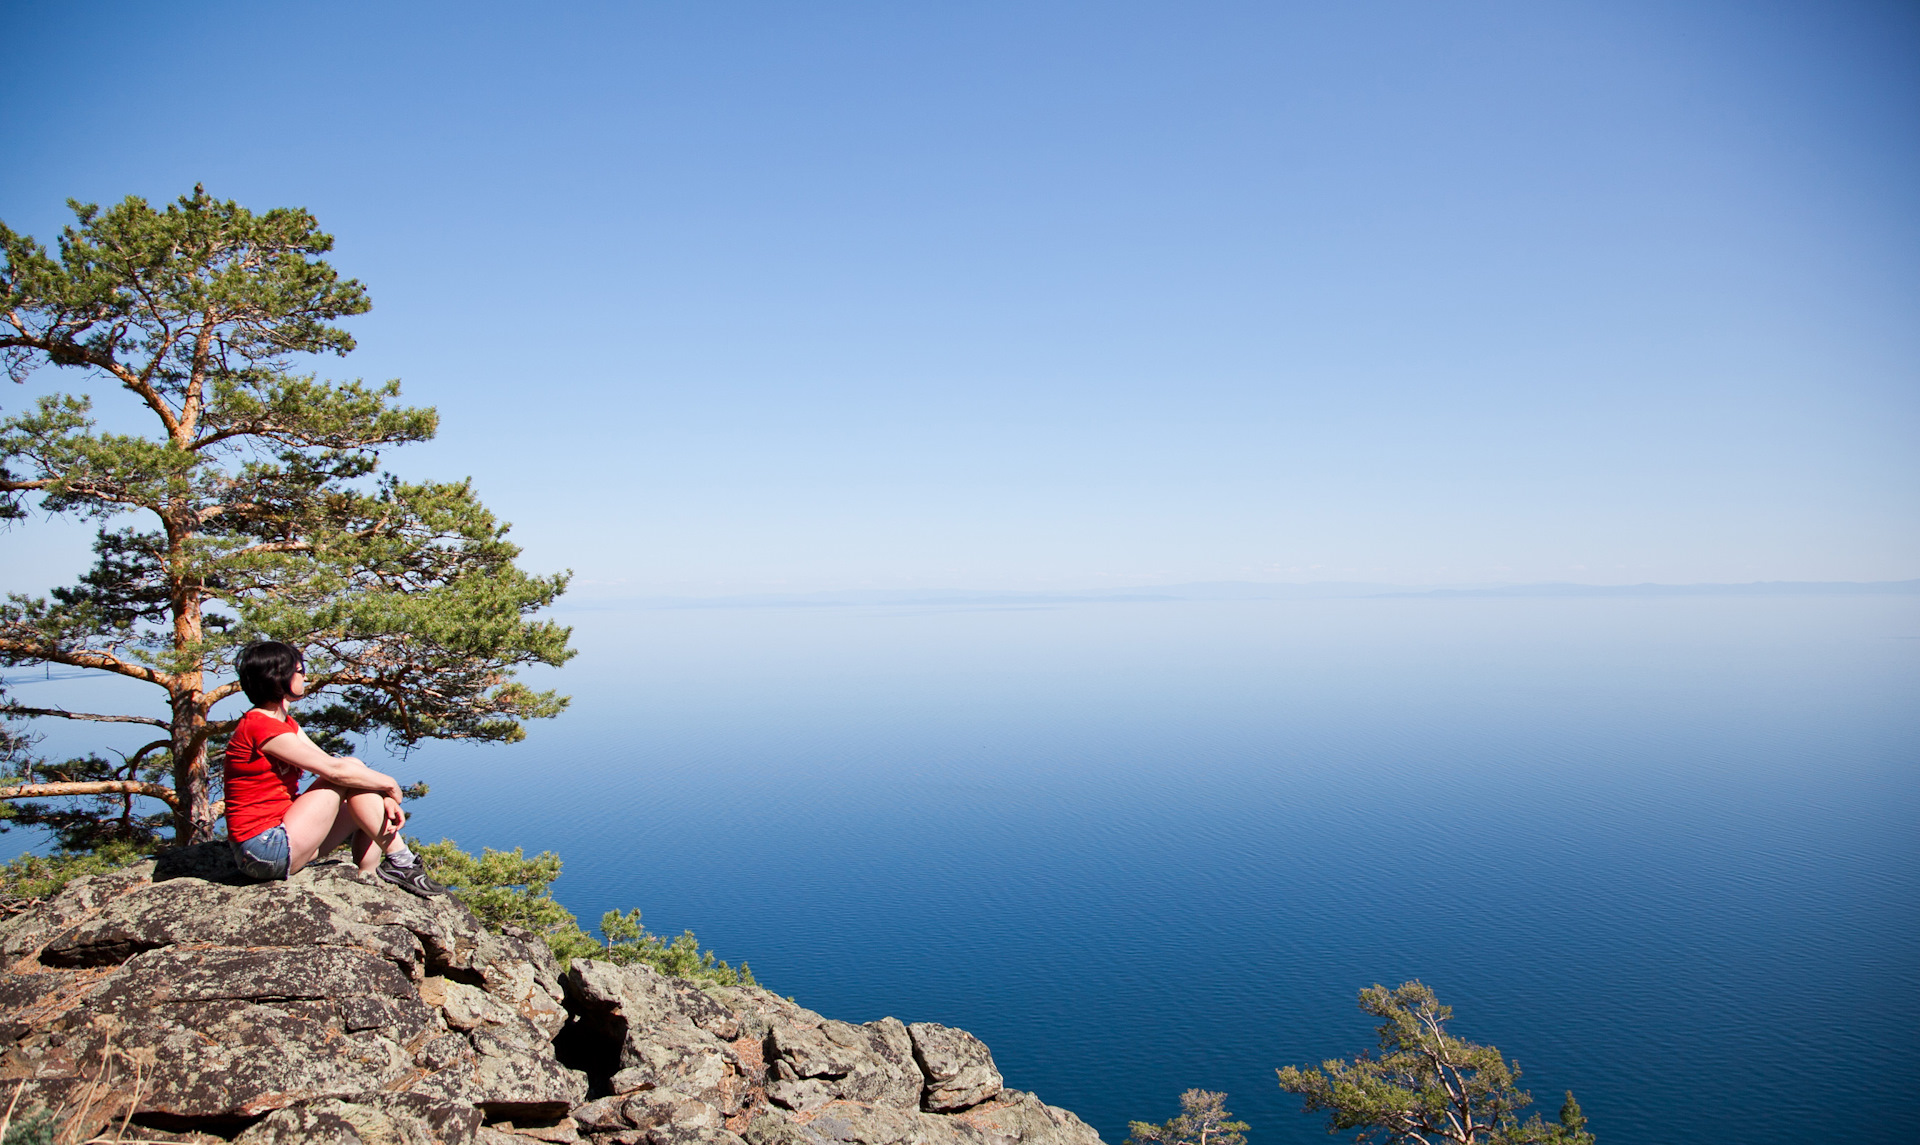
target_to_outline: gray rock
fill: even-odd
[[[950,1112],[970,1108],[999,1095],[1003,1086],[1003,1078],[993,1063],[989,1049],[969,1032],[934,1023],[913,1023],[907,1027],[912,1039],[913,1054],[926,1078],[922,1107],[930,1112]]]
[[[39,957],[48,966],[77,967],[115,965],[142,951],[177,945],[308,947],[343,946],[375,950],[409,970],[425,959],[421,941],[400,924],[367,924],[363,910],[343,910],[339,896],[315,892],[316,880],[233,887],[180,878],[170,882],[133,888],[84,922],[50,939]]]
[[[631,1036],[621,1058],[625,1065],[611,1076],[610,1085],[615,1094],[641,1090],[663,1090],[688,1094],[729,1113],[737,1108],[741,1087],[737,1082],[739,1074],[730,1050],[688,1036],[684,1031],[665,1026]]]
[[[738,1030],[736,1019],[690,984],[667,978],[645,965],[621,966],[608,961],[577,959],[564,981],[570,1008],[580,1021],[619,1049],[610,1084],[614,1094],[657,1089],[683,1095],[707,1104],[721,1117],[736,1112],[754,1080],[730,1045],[707,1027]]]
[[[886,1018],[861,1026],[826,1019],[814,1027],[774,1024],[767,1037],[768,1095],[775,1102],[800,1112],[810,1112],[832,1100],[846,1100],[905,1109],[919,1108],[923,1078],[914,1062],[912,1042],[905,1027],[896,1019]]]
[[[589,1087],[584,1073],[567,1069],[550,1055],[540,1056],[519,1043],[502,1039],[483,1027],[470,1033],[477,1055],[472,1074],[471,1100],[490,1116],[563,1118],[571,1107],[584,1101]]]
[[[348,946],[380,952],[415,980],[423,973],[468,977],[516,1009],[526,1003],[551,1016],[561,995],[550,953],[534,958],[523,940],[492,934],[462,905],[450,898],[423,900],[381,881],[360,876],[351,864],[331,859],[310,866],[284,882],[227,884],[183,876],[160,882],[124,878],[75,881],[56,901],[28,914],[36,921],[0,923],[0,949],[15,958],[38,950],[44,964],[61,967],[112,966],[141,951],[168,946]],[[65,926],[35,925],[41,916]]]
[[[429,1071],[445,1070],[457,1064],[469,1064],[475,1055],[470,1039],[457,1034],[447,1033],[431,1038],[422,1045],[415,1057],[416,1064]]]
[[[1032,1094],[1007,1089],[995,1099],[968,1112],[967,1119],[985,1145],[1101,1145],[1098,1133],[1071,1112],[1044,1104]]]
[[[764,1039],[774,1025],[817,1026],[825,1020],[821,1015],[805,1009],[790,1000],[756,987],[708,985],[702,991],[710,998],[734,1015],[739,1023],[740,1035],[759,1041]]]
[[[665,1089],[637,1090],[626,1097],[622,1109],[622,1118],[629,1125],[639,1129],[654,1130],[669,1127],[678,1130],[724,1130],[724,1120],[712,1104],[687,1094]]]
[[[544,943],[536,939],[529,942],[481,931],[468,965],[479,976],[481,987],[491,996],[529,1020],[550,1040],[565,1026],[566,1018],[558,969]]]
[[[440,984],[440,1006],[448,1025],[455,1029],[465,1031],[485,1025],[509,1025],[517,1015],[496,1001],[482,988],[461,982],[441,979]]]
[[[832,1104],[801,1123],[773,1112],[754,1118],[743,1135],[750,1145],[1099,1145],[1098,1135],[1071,1113],[1046,1106],[1030,1095],[1006,1090],[1001,1097],[979,1104],[963,1118],[917,1111],[844,1102]]]
[[[618,1008],[629,1024],[649,1025],[664,1022],[693,1027],[721,1044],[739,1036],[739,1018],[688,980],[670,978],[643,964],[624,966],[602,960],[576,959],[563,984],[567,1000],[597,1011]]]
[[[22,1099],[54,1106],[77,1094],[93,1103],[82,1132],[94,1132],[129,1110],[184,1125],[230,1126],[236,1120],[262,1118],[248,1130],[254,1140],[471,1141],[486,1113],[561,1118],[585,1096],[586,1077],[559,1064],[549,1039],[565,1020],[551,956],[528,951],[526,937],[491,935],[465,907],[451,899],[421,900],[336,862],[318,863],[286,882],[256,884],[235,878],[219,847],[185,848],[167,860],[73,883],[59,895],[0,923],[0,946],[14,955],[13,974],[0,976],[0,1076],[31,1078]]]
[[[850,1104],[831,1106],[796,1128],[800,1145],[980,1145],[970,1127],[950,1118],[897,1107],[870,1107]]]
[[[369,995],[393,998],[416,997],[412,984],[388,961],[366,951],[340,947],[156,949],[134,956],[89,1000],[92,1008],[105,1013],[186,1002],[322,999]]]
[[[752,1120],[741,1135],[749,1145],[814,1145],[802,1132],[800,1127],[786,1117],[763,1112]]]
[[[338,1028],[280,1008],[247,1002],[199,1002],[167,1004],[119,1015],[74,1009],[55,1017],[16,1043],[5,1058],[8,1072],[37,1082],[23,1099],[50,1105],[56,1091],[92,1086],[97,1115],[121,1116],[138,1093],[138,1112],[191,1120],[226,1120],[256,1116],[287,1105],[378,1090],[402,1079],[411,1065],[398,1045],[374,1034],[345,1034]]]
[[[727,1130],[709,1127],[682,1128],[676,1125],[666,1125],[643,1131],[645,1145],[743,1145],[742,1138]]]
[[[537,1119],[500,1122],[483,1128],[501,1136],[488,1140],[500,1140],[519,1145],[532,1145],[536,1142],[560,1143],[567,1145],[585,1140],[580,1136],[576,1124],[569,1118],[564,1117],[557,1119]]]
[[[626,1100],[624,1096],[615,1095],[596,1099],[574,1108],[570,1115],[579,1128],[589,1133],[604,1133],[633,1128],[623,1115],[623,1110]]]
[[[154,864],[150,861],[143,861],[117,872],[98,876],[84,876],[72,880],[57,897],[0,921],[0,954],[8,964],[38,951],[48,940],[134,887],[146,885]]]
[[[482,1118],[479,1111],[472,1108],[434,1100],[422,1095],[407,1093],[384,1093],[376,1095],[362,1095],[356,1102],[383,1110],[393,1117],[410,1119],[425,1125],[434,1141],[452,1145],[469,1140],[480,1126]]]
[[[582,959],[563,978],[543,942],[529,931],[490,932],[455,899],[420,900],[337,861],[315,864],[286,882],[258,884],[239,878],[223,845],[182,849],[114,874],[74,880],[61,894],[0,921],[0,1086],[12,1082],[24,1104],[78,1110],[66,1125],[78,1138],[114,1129],[133,1112],[207,1140],[206,1131],[245,1145],[526,1145],[531,1141],[604,1145],[1099,1145],[1098,1136],[1071,1114],[1002,1087],[988,1050],[964,1031],[886,1019],[861,1025],[833,1021],[757,987],[719,986],[663,976],[650,968]],[[557,1057],[552,1040],[562,1029],[601,1087],[588,1102],[589,1078]]]
[[[381,1095],[358,1102],[330,1100],[279,1109],[236,1136],[234,1145],[472,1145],[481,1122],[477,1110],[427,1101],[412,1095]]]
[[[239,1135],[234,1145],[366,1145],[367,1139],[361,1132],[363,1125],[374,1132],[382,1143],[392,1142],[396,1145],[422,1145],[420,1139],[394,1127],[383,1118],[379,1126],[369,1125],[364,1119],[359,1125],[344,1115],[345,1103],[329,1101],[312,1105],[294,1106],[277,1110]]]

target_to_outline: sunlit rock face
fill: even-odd
[[[987,1048],[965,1031],[886,1018],[860,1026],[828,1019],[767,991],[666,977],[647,967],[581,959],[563,974],[542,941],[527,932],[492,933],[455,899],[419,899],[335,861],[315,864],[284,883],[247,884],[233,868],[224,845],[176,851],[110,875],[76,880],[53,899],[24,906],[0,924],[0,1085],[20,1109],[53,1109],[77,1139],[121,1130],[145,1140],[342,1145],[492,1145],[529,1140],[659,1145],[1100,1145],[1098,1136],[1074,1115],[1004,1087]]]

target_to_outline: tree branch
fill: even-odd
[[[160,502],[147,500],[123,491],[118,486],[102,481],[89,481],[84,479],[73,482],[68,489],[72,495],[88,497],[109,503],[126,505],[158,511]]]
[[[136,373],[114,360],[110,354],[102,354],[72,340],[59,340],[24,334],[0,340],[0,345],[34,349],[45,353],[57,364],[85,364],[106,372],[139,397],[159,416],[171,437],[177,433],[179,420],[164,398],[142,374]]]
[[[93,360],[96,356],[88,355],[91,364],[110,373],[127,389],[138,395],[161,420],[171,440],[178,438],[180,425],[179,418],[158,389],[151,384],[150,376],[171,346],[170,338],[160,352],[156,354],[146,370],[137,374],[107,357],[102,360]]]
[[[163,739],[150,742],[143,746],[130,756],[125,758],[125,766],[132,767],[137,766],[141,760],[145,758],[148,753],[158,750],[171,748],[171,739]]]
[[[157,718],[72,712],[58,708],[39,708],[14,705],[0,706],[0,715],[17,715],[35,717],[53,717],[77,720],[116,723],[131,723],[144,724],[170,731],[170,724]]]
[[[178,799],[173,789],[158,784],[131,780],[24,784],[0,787],[0,799],[13,799],[110,794],[131,794],[148,796],[163,801],[171,807],[177,806]]]
[[[232,438],[244,436],[258,436],[285,445],[311,445],[310,435],[297,432],[290,428],[277,425],[268,420],[238,424],[197,438],[185,447],[190,450],[198,451]]]
[[[9,637],[0,637],[0,653],[14,655],[66,665],[110,672],[162,686],[171,690],[178,682],[172,674],[125,661],[109,653],[81,649],[75,650],[58,649]]]
[[[198,522],[203,525],[214,518],[238,508],[257,508],[254,504],[230,505],[223,503],[216,503],[200,509],[196,511]]]
[[[210,310],[195,334],[190,380],[182,400],[179,423],[173,429],[172,438],[181,448],[191,448],[200,415],[214,330],[223,316]]]
[[[238,556],[266,553],[291,552],[306,552],[312,549],[312,543],[304,541],[283,541],[281,542],[265,542],[234,551],[233,555]]]

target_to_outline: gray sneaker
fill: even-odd
[[[376,870],[376,874],[382,879],[395,884],[416,895],[424,897],[432,897],[446,894],[448,889],[431,879],[427,874],[422,863],[417,861],[410,865],[402,866],[394,862],[391,857],[383,857]]]

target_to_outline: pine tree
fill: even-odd
[[[1591,1142],[1592,1136],[1584,1132],[1587,1120],[1571,1091],[1566,1091],[1563,1103],[1559,1113],[1559,1120],[1566,1135],[1566,1140],[1573,1142]]]
[[[1360,1009],[1383,1020],[1378,1028],[1379,1057],[1363,1055],[1353,1061],[1327,1060],[1318,1070],[1286,1067],[1277,1071],[1281,1089],[1304,1097],[1306,1112],[1327,1111],[1330,1133],[1354,1129],[1358,1141],[1406,1145],[1593,1145],[1593,1136],[1584,1131],[1585,1121],[1569,1091],[1558,1126],[1544,1124],[1536,1114],[1523,1124],[1517,1114],[1532,1098],[1516,1086],[1521,1072],[1492,1046],[1482,1046],[1453,1037],[1444,1027],[1453,1015],[1450,1007],[1440,1005],[1431,989],[1415,980],[1392,990],[1376,985],[1360,991]]]
[[[1224,1107],[1226,1093],[1191,1089],[1180,1095],[1182,1114],[1162,1124],[1129,1121],[1130,1134],[1124,1145],[1245,1145],[1244,1131],[1248,1128],[1247,1123],[1230,1120],[1232,1116]]]
[[[0,788],[37,784],[102,784],[103,792],[80,799],[49,804],[35,800],[18,803],[0,800],[0,833],[15,825],[49,829],[60,851],[89,852],[117,843],[145,849],[158,843],[171,817],[169,809],[153,810],[152,803],[138,802],[140,786],[163,786],[164,770],[153,749],[124,754],[117,760],[106,760],[96,753],[53,763],[35,753],[38,737],[17,727],[22,719],[4,688],[0,688]]]
[[[60,235],[57,255],[0,223],[0,355],[18,384],[46,366],[81,372],[132,399],[113,424],[142,417],[151,435],[102,429],[86,394],[50,393],[0,424],[0,518],[21,519],[29,494],[50,514],[100,521],[93,568],[45,599],[12,594],[0,609],[0,664],[55,664],[117,675],[156,687],[165,708],[123,715],[11,706],[12,715],[148,725],[159,734],[121,763],[69,779],[34,776],[0,789],[0,799],[114,795],[151,797],[169,805],[176,841],[207,839],[221,810],[209,786],[208,748],[229,726],[208,713],[238,685],[219,682],[239,645],[257,637],[283,640],[307,650],[310,689],[330,702],[302,718],[320,737],[384,732],[404,744],[430,738],[516,741],[524,719],[556,715],[566,700],[516,683],[516,668],[568,660],[568,629],[531,617],[565,589],[566,575],[530,576],[513,564],[519,552],[467,483],[406,482],[379,472],[379,450],[432,437],[435,411],[398,405],[399,383],[328,382],[294,367],[313,355],[346,355],[355,343],[332,322],[370,309],[365,289],[320,259],[333,245],[306,210],[283,208],[257,214],[198,188],[160,211],[135,196],[107,209],[69,201],[77,220]]]

